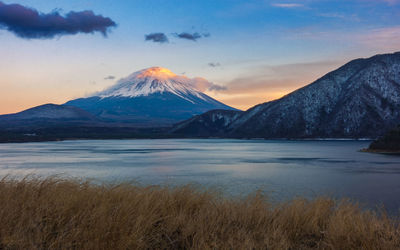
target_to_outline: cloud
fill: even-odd
[[[228,89],[224,86],[222,86],[211,82],[201,77],[189,78],[185,76],[175,76],[176,80],[179,81],[185,82],[187,83],[196,89],[201,92],[208,91],[222,91]]]
[[[246,109],[254,105],[279,98],[299,88],[311,83],[320,77],[342,65],[345,61],[319,61],[319,62],[287,64],[270,66],[271,65],[265,65],[249,68],[249,71],[240,76],[227,81],[223,83],[226,88],[215,93],[212,96],[225,103],[230,104],[242,109]]]
[[[304,7],[304,5],[303,4],[291,3],[274,3],[272,4],[271,5],[271,6],[281,8],[295,8]]]
[[[116,27],[116,23],[109,18],[94,14],[93,11],[88,10],[78,12],[72,11],[63,16],[57,10],[47,14],[41,13],[34,9],[23,6],[19,4],[5,4],[0,1],[0,28],[5,29],[13,33],[20,38],[31,39],[50,39],[57,36],[72,35],[79,33],[86,33],[84,34],[99,32],[106,36],[110,28]]]
[[[384,2],[390,5],[392,5],[400,3],[400,0],[376,0],[379,1]]]
[[[114,80],[116,77],[112,75],[110,75],[106,77],[105,76],[104,80]]]
[[[145,35],[145,41],[151,41],[157,43],[168,43],[169,41],[167,37],[164,33],[153,33]]]
[[[210,91],[224,91],[229,89],[225,86],[217,85],[218,84],[213,84],[207,89]]]
[[[221,64],[217,62],[213,63],[215,62],[211,62],[207,64],[209,65],[207,66],[215,68],[216,67],[220,67],[221,65]]]
[[[290,39],[312,40],[317,41],[323,41],[346,44],[358,48],[362,48],[381,53],[395,50],[400,50],[399,39],[400,41],[400,25],[396,26],[377,28],[349,31],[332,30],[328,31],[311,28],[294,29],[287,32],[285,32],[285,36]]]
[[[341,19],[346,21],[359,22],[361,21],[360,17],[356,14],[353,14],[349,15],[341,13],[333,12],[328,12],[324,13],[318,13],[315,15],[326,18],[330,18]]]
[[[173,33],[174,36],[178,38],[183,39],[194,41],[196,41],[201,38],[204,37],[209,37],[210,35],[209,33],[201,34],[197,32],[193,33],[183,32],[181,33]]]
[[[193,33],[184,32],[180,33],[172,33],[172,35],[180,39],[184,39],[193,41],[197,41],[199,39],[203,37],[209,37],[210,35],[209,33],[205,33],[201,34],[197,32]],[[145,41],[150,41],[158,43],[168,43],[169,41],[168,37],[164,34],[166,33],[159,32],[157,33],[152,33],[145,35]]]
[[[390,5],[388,6],[396,5],[400,3],[400,0],[356,0],[357,2],[362,3],[368,3],[377,4],[381,4]]]
[[[377,29],[372,29],[365,33],[361,34],[355,34],[352,38],[357,42],[369,48],[377,49],[392,50],[399,50],[400,48],[399,42],[400,38],[400,26],[394,26],[392,27],[388,27]]]
[[[200,77],[196,77],[196,78],[191,79],[191,82],[194,87],[198,90],[202,92],[207,91],[220,91],[227,90],[227,87],[212,83],[205,79]]]

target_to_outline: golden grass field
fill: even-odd
[[[143,186],[131,184],[107,185],[96,185],[89,182],[55,178],[40,179],[31,177],[20,180],[5,178],[0,181],[0,249],[400,249],[400,230],[398,219],[390,218],[384,214],[362,210],[359,206],[348,201],[337,201],[327,198],[317,198],[312,200],[298,199],[285,203],[273,204],[260,193],[255,193],[245,198],[227,198],[213,191],[205,191],[189,186],[177,187]]]

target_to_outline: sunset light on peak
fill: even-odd
[[[168,79],[176,76],[176,74],[169,70],[170,69],[159,67],[150,67],[152,68],[145,69],[139,72],[137,76],[135,77],[141,78],[152,77],[160,79]]]

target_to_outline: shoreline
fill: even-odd
[[[400,150],[387,150],[375,149],[363,148],[365,149],[361,149],[360,152],[371,153],[378,154],[395,155],[400,155]]]
[[[98,140],[166,140],[170,139],[197,140],[195,139],[202,140],[212,139],[221,140],[237,140],[260,141],[319,141],[317,142],[326,141],[363,141],[367,142],[369,141],[373,141],[373,139],[367,138],[252,138],[214,137],[178,137],[170,136],[164,135],[166,136],[142,137],[119,137],[111,138],[113,137],[97,138],[87,138],[83,137],[71,138],[49,138],[43,139],[38,137],[37,140],[31,140],[36,137],[13,139],[15,140],[5,139],[0,139],[0,144],[23,143],[34,143],[47,142],[70,141],[75,141]]]

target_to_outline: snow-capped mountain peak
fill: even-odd
[[[121,79],[114,85],[104,90],[93,95],[94,96],[98,96],[103,98],[110,97],[131,97],[146,96],[157,93],[171,93],[188,101],[194,103],[196,98],[199,98],[205,101],[205,95],[196,89],[196,79],[191,79],[185,76],[181,76],[177,75],[168,69],[160,67],[152,67],[138,71],[126,77]]]
[[[85,98],[79,98],[65,103],[70,106],[74,106],[82,109],[105,121],[117,122],[137,126],[148,126],[152,127],[163,126],[170,126],[178,122],[214,109],[236,110],[224,104],[203,93],[201,90],[213,84],[202,78],[189,78],[185,76],[179,76],[167,69],[159,67],[153,67],[147,69],[141,70],[119,80],[112,86],[102,91]]]

